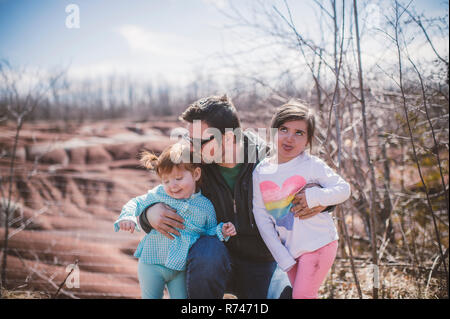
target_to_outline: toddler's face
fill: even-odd
[[[278,136],[278,163],[283,163],[287,162],[301,154],[305,149],[308,143],[307,128],[308,125],[306,121],[302,120],[297,120],[293,121],[289,121],[284,123],[279,127],[277,132]]]
[[[167,174],[163,174],[161,179],[163,187],[167,194],[173,198],[178,199],[185,199],[190,197],[195,191],[196,187],[196,183],[200,178],[201,170],[198,166],[192,173],[184,168],[174,167],[171,172]]]

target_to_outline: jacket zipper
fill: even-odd
[[[236,184],[233,192],[227,187],[229,195],[232,197],[233,202],[234,220],[234,225],[236,229],[237,233],[238,232],[239,224],[239,219],[237,215],[236,197]],[[239,250],[240,244],[239,240],[237,240],[235,241],[236,249]],[[238,233],[237,235],[239,235]]]

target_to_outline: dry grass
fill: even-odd
[[[51,298],[50,294],[45,292],[37,291],[12,290],[8,290],[2,289],[1,292],[1,298],[4,299],[47,299]]]
[[[445,288],[445,278],[432,278],[428,290],[426,288],[426,280],[422,278],[415,278],[414,274],[404,268],[398,267],[381,267],[380,274],[380,288],[379,293],[380,299],[444,299],[449,297]],[[336,261],[335,265],[322,286],[319,292],[319,298],[324,299],[358,299],[358,293],[351,273],[348,269],[347,262]],[[47,299],[51,298],[49,293],[40,291],[8,290],[2,289],[1,296],[2,299]],[[365,268],[358,268],[357,273],[360,283],[363,295],[363,299],[372,299],[372,272],[371,267],[368,263]],[[223,299],[236,299],[235,295],[225,294]]]
[[[429,270],[415,270],[408,266],[396,266],[387,265],[379,267],[379,299],[444,299],[448,298],[448,292],[445,286],[445,277],[441,272],[433,277],[430,282],[428,289],[426,288]],[[337,259],[334,264],[319,292],[320,298],[327,299],[358,299],[359,297],[348,259]],[[373,275],[373,268],[369,261],[358,261],[356,264],[356,270],[362,293],[364,299],[372,299]]]

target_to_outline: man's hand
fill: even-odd
[[[321,212],[326,209],[326,206],[317,206],[313,208],[309,208],[307,204],[305,192],[306,189],[312,187],[322,187],[318,184],[312,183],[306,185],[294,198],[292,202],[293,205],[290,212],[293,212],[295,217],[297,217],[300,219],[307,219],[313,217]]]
[[[319,206],[312,208],[307,208],[296,210],[295,209],[296,206],[293,206],[291,210],[294,214],[294,216],[299,218],[300,219],[307,219],[312,217],[320,213],[328,207],[324,206]]]
[[[136,226],[134,222],[132,221],[122,220],[119,224],[120,230],[125,231],[130,231],[130,233],[133,233],[135,229]]]
[[[295,196],[296,201],[295,201],[299,208],[305,209],[303,208],[308,208],[308,206],[306,198],[305,191],[303,190]]]
[[[163,235],[170,239],[174,239],[173,235],[177,236],[181,235],[177,229],[184,229],[185,227],[183,224],[184,220],[181,216],[176,213],[177,212],[165,204],[161,203],[158,203],[148,208],[145,212],[144,211],[149,222],[152,227]]]

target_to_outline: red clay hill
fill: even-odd
[[[77,260],[80,271],[80,287],[69,288],[65,285],[59,297],[96,298],[140,298],[137,276],[137,260],[132,255],[144,232],[126,233],[113,231],[113,223],[119,214],[122,207],[132,197],[143,194],[159,182],[156,176],[139,167],[137,155],[143,148],[157,153],[173,142],[169,138],[170,130],[181,125],[175,118],[165,118],[153,122],[105,121],[78,125],[62,123],[34,123],[25,125],[20,134],[15,166],[12,198],[17,208],[11,222],[7,271],[7,289],[32,290],[42,290],[53,294],[69,272],[68,266]],[[9,155],[14,139],[14,125],[0,126],[0,147],[2,151],[0,162],[3,190],[2,197],[7,195],[9,175]],[[4,227],[0,231],[0,245],[4,245]]]

